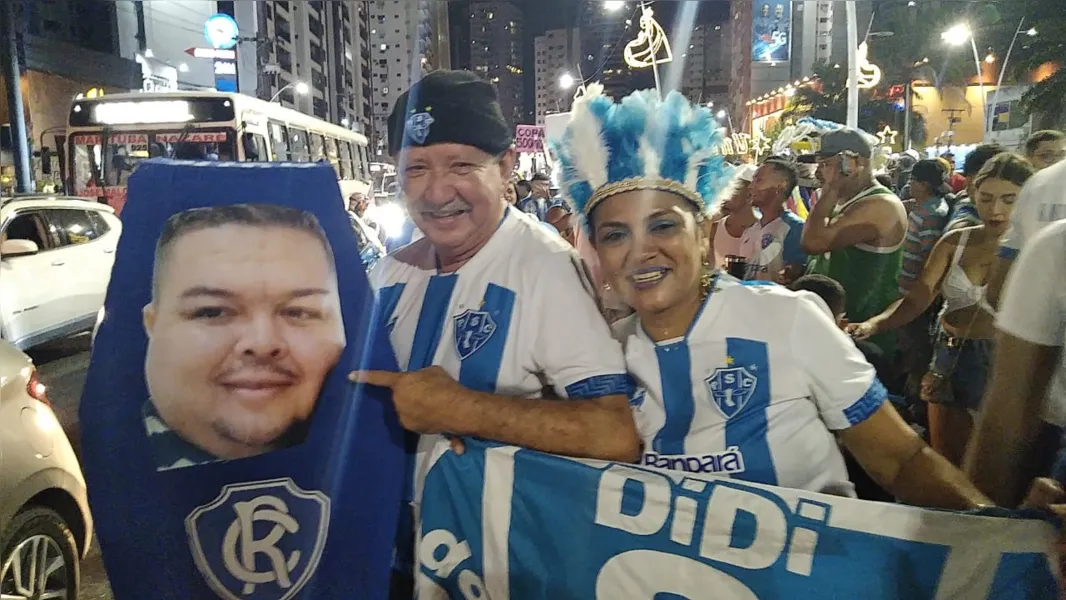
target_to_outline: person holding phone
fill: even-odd
[[[817,167],[816,176],[822,185],[822,195],[810,214],[801,238],[801,246],[805,252],[815,257],[809,272],[828,276],[842,284],[847,294],[847,314],[852,321],[861,322],[880,313],[899,297],[897,283],[902,263],[903,246],[907,229],[907,215],[904,205],[893,192],[876,181],[871,163],[873,150],[864,133],[854,129],[844,128],[824,134],[821,139],[821,149],[816,153]],[[872,337],[871,341],[888,354],[895,353],[895,332],[885,332]]]

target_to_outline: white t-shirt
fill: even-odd
[[[805,263],[807,256],[802,250],[800,244],[803,228],[803,222],[797,215],[786,209],[779,217],[764,225],[758,220],[741,234],[740,255],[748,257],[748,269],[746,279],[770,281],[785,267]]]
[[[510,396],[539,397],[547,385],[561,398],[579,398],[626,394],[629,389],[621,348],[597,308],[594,291],[576,251],[562,239],[545,231],[534,217],[509,208],[498,229],[486,245],[455,273],[445,274],[404,261],[427,254],[428,237],[387,255],[372,269],[370,280],[379,294],[380,318],[386,324],[398,364],[402,370],[415,370],[437,364],[467,388]],[[428,466],[424,459],[440,436],[422,436],[415,468],[415,499]]]
[[[999,256],[1006,258],[1015,258],[1029,240],[1048,224],[1055,221],[1066,219],[1066,161],[1061,161],[1034,175],[1023,187],[1011,216],[1010,226],[1001,241]]]
[[[1066,345],[1066,243],[1066,221],[1060,220],[1045,227],[1028,242],[1018,257],[1006,282],[1004,299],[997,315],[997,327],[1008,334],[1035,344],[1060,347]],[[1066,426],[1066,352],[1063,352],[1050,385],[1044,419],[1055,425]]]
[[[849,428],[869,418],[883,403],[888,395],[863,355],[807,292],[796,293],[776,285],[742,283],[722,274],[685,337],[654,344],[633,316],[615,324],[615,335],[624,342],[627,366],[638,385],[630,401],[644,446],[642,463],[675,470],[716,474],[766,484],[843,495],[855,494],[833,432]]]

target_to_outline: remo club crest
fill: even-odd
[[[714,404],[727,420],[732,418],[742,411],[754,393],[757,383],[757,378],[744,367],[717,368],[705,381]]]
[[[326,543],[330,512],[330,499],[320,491],[303,491],[289,477],[272,480],[226,485],[215,500],[194,510],[185,520],[186,530],[196,566],[212,589],[225,600],[290,600],[314,575]]]

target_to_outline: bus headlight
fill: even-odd
[[[377,205],[368,208],[366,214],[368,218],[376,223],[384,230],[387,237],[392,238],[400,237],[403,233],[404,226],[407,219],[403,209],[395,203],[386,203]]]

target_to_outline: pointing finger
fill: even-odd
[[[359,370],[353,371],[349,375],[349,380],[354,382],[367,384],[382,387],[393,387],[401,374],[394,372],[374,370]]]

